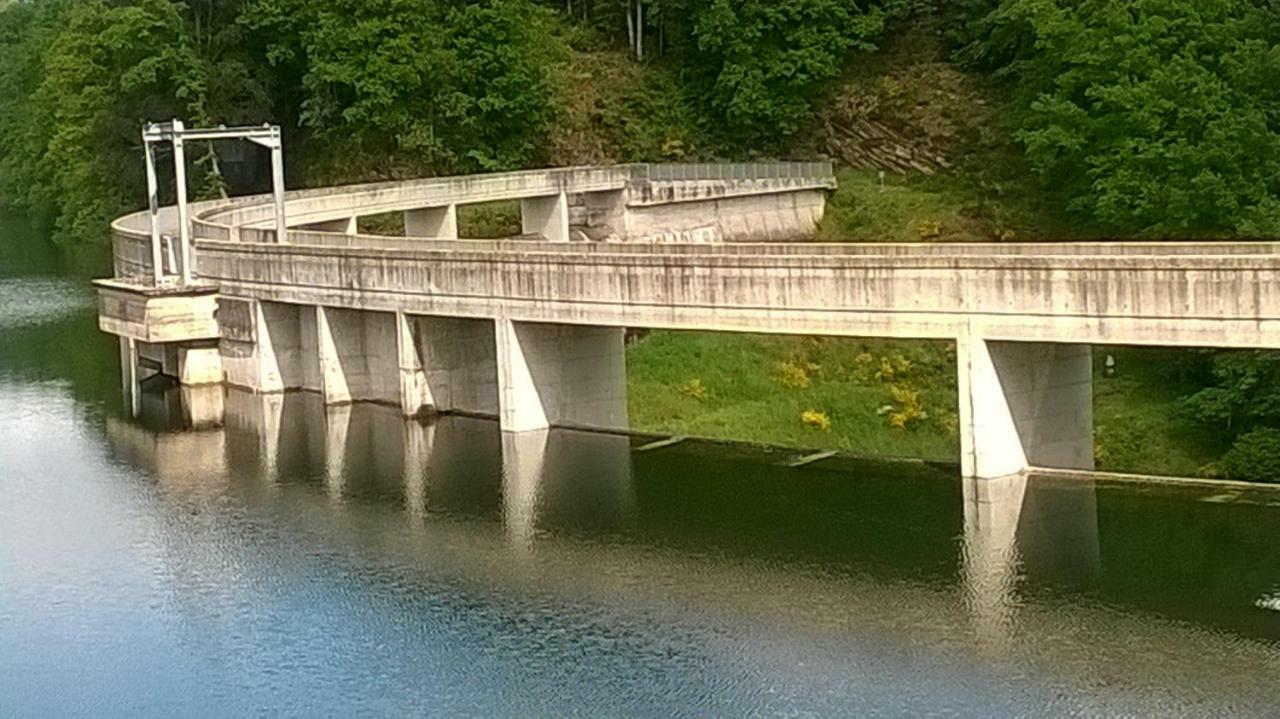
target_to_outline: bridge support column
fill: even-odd
[[[299,313],[297,306],[234,298],[224,298],[219,302],[218,321],[223,333],[219,354],[225,381],[229,385],[260,393],[277,393],[297,384],[292,384],[299,355],[298,348],[305,333],[300,336]]]
[[[1092,357],[1090,345],[994,341],[970,332],[956,341],[959,375],[962,470],[965,477],[992,478],[1023,472],[1031,467],[1093,469],[1092,408]]]
[[[306,224],[299,227],[299,229],[339,233],[350,235],[354,235],[358,234],[358,219],[355,215],[351,217]]]
[[[329,318],[329,310],[322,306],[315,306],[314,311],[321,384],[321,391],[326,405],[352,402],[352,398],[334,331]]]
[[[445,240],[453,240],[458,238],[456,205],[451,204],[443,207],[426,208],[406,211],[404,215],[405,236],[412,238],[421,238]]]
[[[137,343],[133,338],[121,336],[119,341],[123,400],[130,416],[135,417],[140,413],[139,360]]]
[[[216,342],[211,339],[187,342],[151,343],[134,341],[138,361],[144,363],[149,371],[148,377],[159,374],[176,380],[180,385],[189,386],[220,384],[223,380],[221,356]]]
[[[401,406],[404,416],[414,416],[433,404],[412,320],[402,312],[396,312],[397,346]]]
[[[177,366],[177,379],[182,386],[194,386],[220,384],[223,379],[221,356],[218,347],[214,345],[203,344],[198,346],[180,345],[176,348]]]
[[[521,322],[498,318],[496,322],[500,425],[504,431],[517,432],[545,429],[553,424],[601,429],[624,430],[628,429],[624,343],[624,329],[618,328]]]
[[[568,200],[566,193],[561,192],[557,195],[546,197],[527,198],[521,200],[522,233],[540,235],[549,241],[558,242],[566,242],[570,240],[569,229]]]

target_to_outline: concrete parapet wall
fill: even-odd
[[[110,280],[97,281],[99,326],[104,332],[149,343],[185,342],[219,338],[219,330],[214,318],[214,311],[217,301],[217,288],[207,284],[195,287],[170,289],[151,287]]]
[[[626,240],[697,238],[764,240],[797,238],[812,226],[812,217],[794,220],[785,201],[777,207],[778,217],[763,203],[736,205],[729,198],[747,199],[770,194],[821,192],[836,187],[829,163],[752,163],[735,165],[628,165],[553,169],[411,180],[292,191],[284,196],[289,227],[318,234],[357,235],[356,218],[391,211],[406,211],[406,235],[438,239],[457,238],[456,205],[520,199],[525,211],[525,232],[556,241],[568,240],[571,220],[586,228],[607,228],[599,234]],[[269,194],[191,204],[191,229],[195,238],[255,243],[277,243],[274,205]],[[147,213],[132,213],[112,222],[114,276],[155,283],[150,219]],[[658,207],[690,204],[718,217],[715,233],[701,230],[710,223],[690,223],[688,208],[668,228],[661,225]],[[177,213],[174,207],[163,207],[156,219],[161,236],[179,235]],[[629,203],[641,211],[635,235],[626,230]],[[307,241],[305,232],[290,232],[289,242]],[[170,275],[181,272],[175,255],[166,270]],[[586,199],[570,212],[567,196]],[[199,274],[198,256],[191,271]]]
[[[654,181],[635,182],[628,186],[628,207],[657,206],[711,200],[809,191],[823,194],[834,189],[834,183],[827,179],[817,176],[806,178],[784,178]]]
[[[744,192],[727,196],[711,196],[695,201],[682,200],[671,204],[655,203],[628,207],[625,217],[625,239],[630,242],[693,243],[720,242],[783,242],[809,239],[824,215],[826,191],[808,189],[779,193],[753,194]]]
[[[554,169],[435,178],[326,188],[290,192],[285,195],[290,225],[311,223],[354,214],[364,215],[421,208],[551,196],[564,192],[591,192],[622,189],[632,176],[632,165]],[[238,207],[228,212],[209,211],[202,219],[206,222],[268,228],[273,221],[270,204]]]
[[[197,245],[206,274],[232,294],[250,293],[271,300],[437,315],[492,318],[503,315],[526,321],[641,327],[755,331],[856,336],[955,338],[975,319],[982,321],[986,337],[1009,340],[1242,347],[1280,347],[1280,259],[1265,257],[1201,256],[912,256],[724,254],[715,246],[703,252],[648,253],[595,251],[579,253],[543,251],[537,242],[527,251],[406,250],[252,245],[201,241]]]

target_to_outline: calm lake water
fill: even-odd
[[[472,716],[940,716],[1047,715],[1279,716],[1280,704],[1280,491],[1036,480],[990,487],[981,503],[951,469],[834,459],[790,470],[791,453],[691,443],[638,452],[639,440],[565,430],[504,437],[491,421],[455,418],[424,425],[376,405],[327,409],[305,392],[276,398],[149,389],[137,420],[123,416],[115,343],[95,330],[91,295],[79,281],[47,277],[0,278],[0,715],[13,716],[467,715]],[[191,428],[221,413],[223,426]]]

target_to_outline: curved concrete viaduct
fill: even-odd
[[[191,268],[180,268],[177,212],[168,207],[160,215],[162,243],[154,243],[146,212],[113,223],[115,279],[99,281],[102,329],[121,336],[127,387],[150,365],[189,384],[226,383],[263,393],[305,388],[320,392],[329,404],[368,400],[398,404],[406,414],[455,411],[497,416],[504,430],[518,432],[561,425],[623,430],[627,427],[623,329],[631,327],[954,340],[959,372],[962,465],[966,476],[997,477],[1036,467],[1092,468],[1091,343],[1280,348],[1280,263],[1273,243],[885,244],[821,244],[807,241],[835,182],[827,164],[770,163],[745,165],[635,165],[507,173],[295,191],[285,195],[288,232],[280,238],[270,196],[197,203],[191,212]],[[457,206],[497,200],[520,201],[523,234],[507,241],[458,238]],[[360,234],[359,217],[403,211],[407,237]]]

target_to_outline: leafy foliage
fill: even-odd
[[[1016,85],[1018,136],[1033,167],[1079,219],[1104,231],[1163,235],[1265,233],[1280,232],[1280,69],[1280,18],[1274,5],[1241,0],[1004,0],[982,15],[982,2],[965,2],[959,11],[965,30],[977,37],[961,53],[980,66],[998,69]]]
[[[1280,386],[1280,355],[1274,352],[1254,351],[1226,351],[1213,354],[1211,364],[1211,384],[1187,397],[1184,402],[1194,418],[1207,426],[1216,426],[1239,432],[1261,424],[1280,425],[1280,396],[1269,389]]]
[[[879,9],[864,12],[847,0],[794,0],[782,3],[765,0],[713,0],[695,10],[694,29],[697,68],[707,79],[707,96],[725,135],[763,147],[797,132],[809,114],[814,93],[840,73],[847,55],[854,49],[871,49],[870,40],[883,28],[884,15]]]
[[[1260,481],[1280,482],[1280,429],[1272,427],[1259,427],[1241,436],[1223,458],[1221,465],[1222,472],[1227,478]]]
[[[553,31],[553,15],[525,0],[495,0],[461,3],[409,0],[320,2],[316,0],[255,0],[243,21],[257,32],[277,38],[266,46],[269,60],[301,80],[300,123],[347,154],[363,154],[374,170],[383,174],[417,174],[433,171],[496,170],[527,166],[541,160],[550,126],[557,116],[550,67],[566,50]]]
[[[165,0],[142,0],[120,4],[91,0],[83,2],[52,2],[10,6],[0,12],[0,66],[7,68],[0,77],[0,157],[0,190],[8,201],[53,219],[55,240],[78,265],[93,262],[105,248],[108,220],[133,204],[131,191],[142,183],[139,129],[145,120],[180,115],[199,121],[207,117],[205,76],[186,34],[177,6]]]
[[[1280,400],[1274,389],[1280,385],[1280,353],[1264,351],[1222,351],[1207,354],[1209,371],[1198,383],[1202,387],[1181,399],[1185,411],[1205,432],[1232,446],[1222,460],[1220,469],[1227,477],[1280,481]]]

